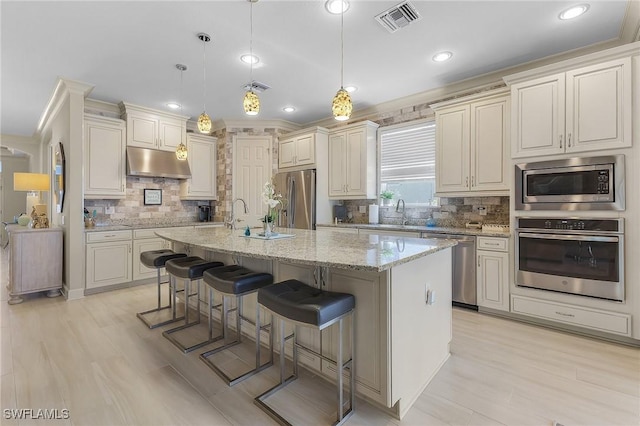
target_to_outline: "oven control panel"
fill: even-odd
[[[597,231],[622,232],[622,219],[594,219],[572,218],[518,218],[518,229],[525,229],[549,230],[564,231]]]

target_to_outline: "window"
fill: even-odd
[[[434,197],[435,189],[435,121],[430,120],[380,128],[380,175],[381,191],[393,191],[395,200],[401,198],[408,204],[437,206],[439,202],[438,198]]]

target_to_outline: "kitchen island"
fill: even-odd
[[[244,231],[221,228],[157,230],[156,235],[173,243],[174,249],[211,260],[240,264],[254,270],[272,273],[276,282],[288,279],[297,279],[310,285],[328,290],[351,293],[356,297],[355,331],[355,369],[357,394],[387,409],[398,417],[402,417],[448,358],[451,338],[451,248],[456,241],[422,239],[375,235],[353,235],[329,231],[319,232],[295,229],[286,229],[290,237],[266,240],[260,238],[244,236]],[[302,328],[298,334],[304,344],[329,357],[335,357],[336,334],[329,330],[323,332]],[[300,362],[330,380],[335,379],[335,367],[317,357],[301,353]],[[245,313],[252,313],[256,297],[245,302]]]

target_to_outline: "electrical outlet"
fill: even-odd
[[[479,206],[477,210],[478,210],[478,214],[481,216],[486,216],[487,214],[487,208],[484,206]]]
[[[113,206],[108,206],[106,207],[105,208],[105,214],[114,214],[115,212],[115,207]]]
[[[364,213],[362,214],[366,213],[366,206],[359,206],[359,213]]]

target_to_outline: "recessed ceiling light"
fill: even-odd
[[[440,62],[446,61],[450,59],[453,55],[452,52],[446,51],[442,51],[444,52],[440,52],[433,56],[433,61]]]
[[[334,14],[339,14],[348,10],[350,6],[349,2],[345,0],[327,0],[325,3],[325,7],[328,12]]]
[[[283,111],[289,113],[294,112],[296,110],[295,107],[291,106],[288,106],[283,108]]]
[[[589,4],[583,4],[574,6],[562,12],[558,16],[560,20],[569,20],[577,17],[585,13],[589,8]]]
[[[240,56],[241,61],[248,64],[256,64],[259,62],[259,58],[257,56],[248,54],[247,54]]]
[[[170,102],[165,105],[170,108],[175,110],[180,108],[180,104],[175,102]]]
[[[357,87],[353,86],[347,86],[343,88],[347,91],[347,92],[352,93],[358,90]]]

